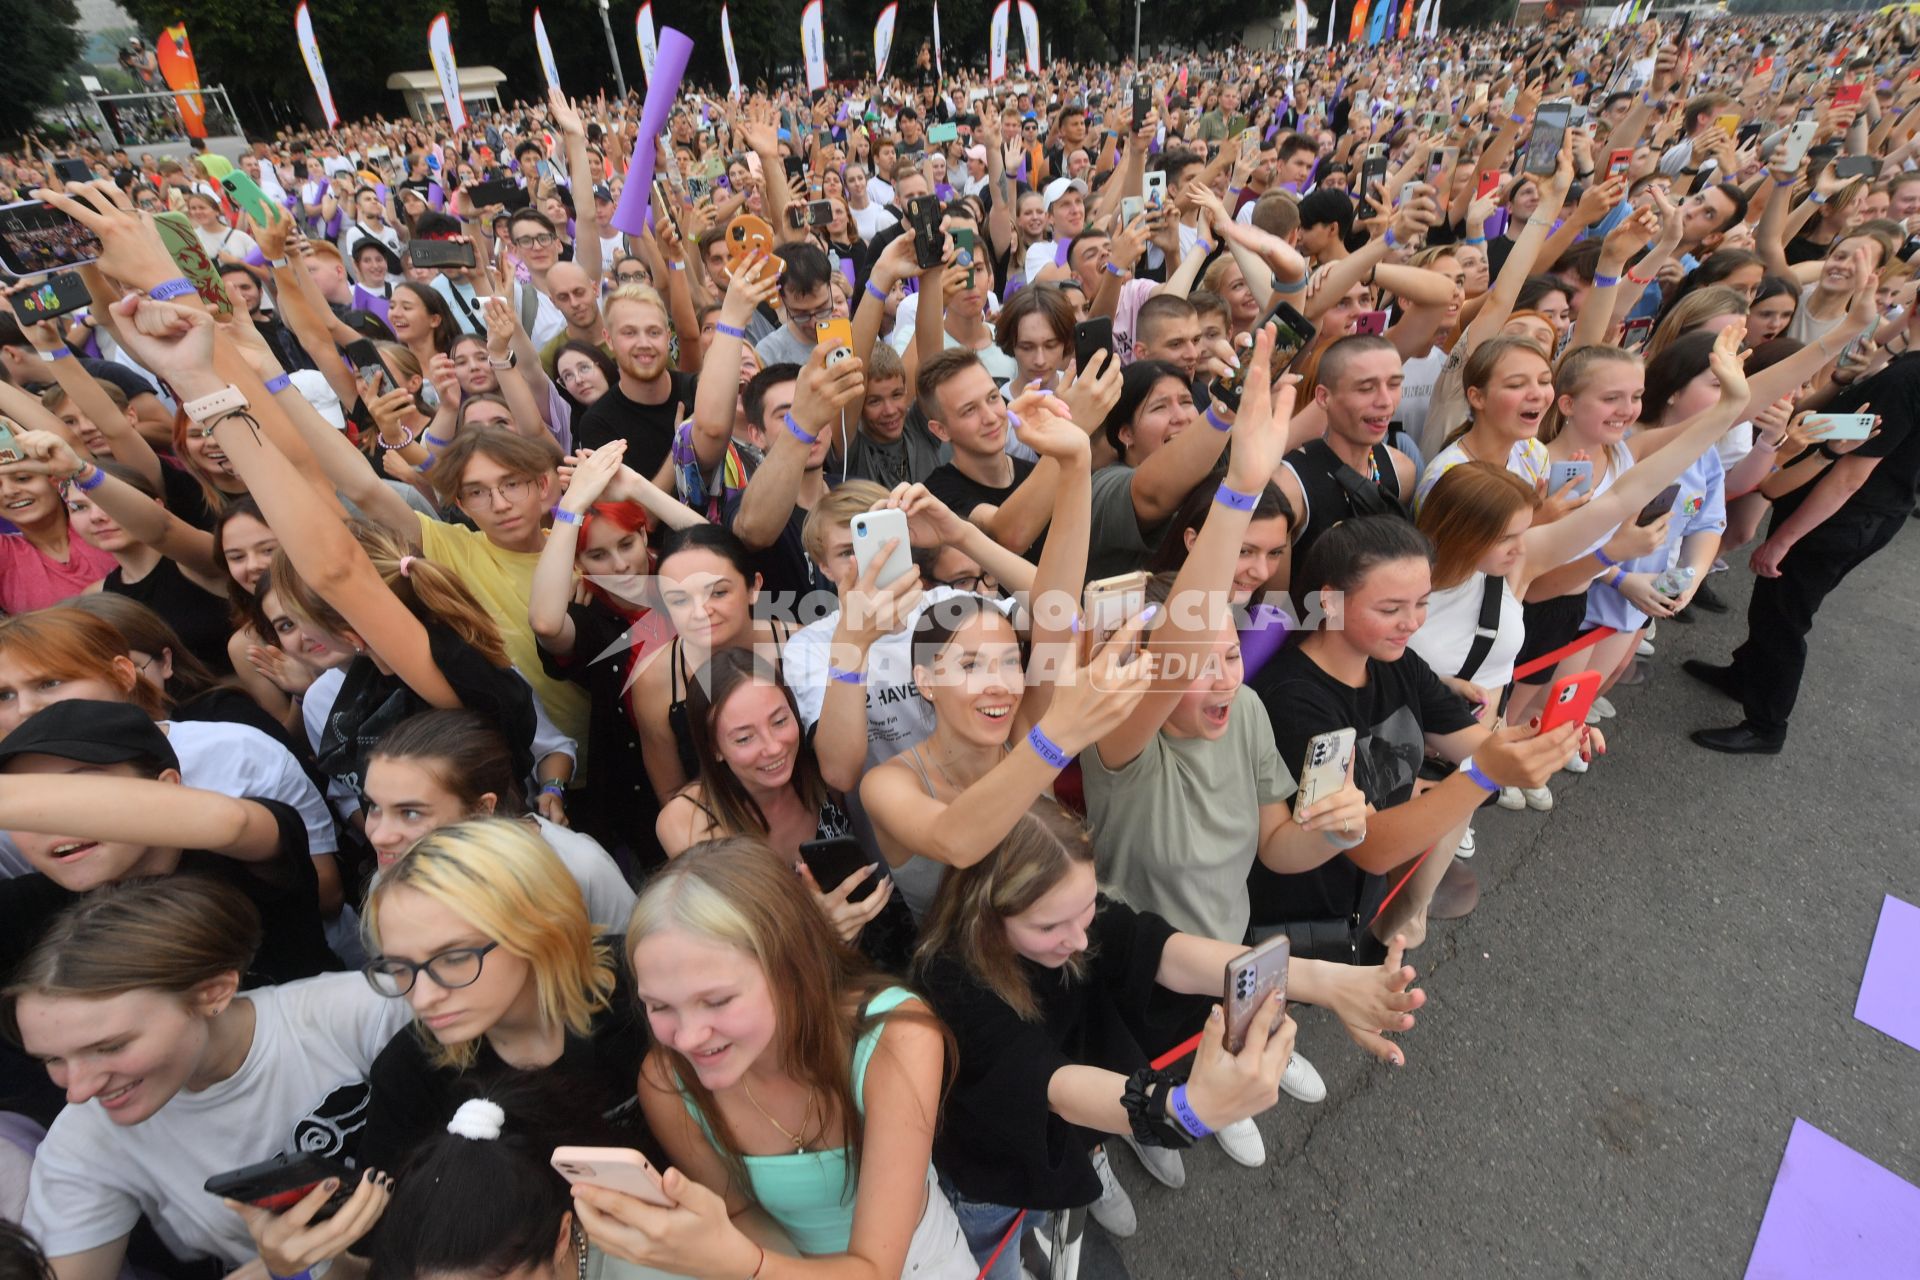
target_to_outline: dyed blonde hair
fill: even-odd
[[[1747,300],[1739,291],[1724,285],[1715,285],[1696,290],[1679,300],[1661,321],[1644,347],[1644,358],[1651,360],[1680,336],[1698,328],[1709,320],[1721,316],[1747,316],[1749,308]]]
[[[1641,367],[1644,363],[1638,354],[1618,347],[1595,344],[1589,344],[1567,352],[1556,367],[1554,384],[1555,398],[1543,420],[1537,437],[1544,443],[1553,441],[1565,426],[1565,418],[1559,403],[1562,396],[1577,396],[1588,387],[1596,369],[1602,364],[1621,364]]]
[[[596,938],[580,888],[554,851],[532,829],[510,818],[475,818],[444,826],[426,836],[377,876],[369,893],[365,917],[369,954],[379,954],[381,902],[395,888],[413,889],[455,913],[532,969],[541,1017],[580,1037],[589,1034],[594,1016],[608,1008],[616,977],[612,955]],[[445,1046],[416,1022],[415,1029],[436,1064],[464,1070],[474,1062],[478,1040]]]

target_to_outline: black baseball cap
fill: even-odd
[[[179,767],[179,760],[166,735],[146,713],[132,704],[76,699],[54,703],[33,715],[0,741],[0,769],[22,755],[41,754],[84,763],[102,765],[133,763],[148,767],[154,774]]]

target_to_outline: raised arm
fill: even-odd
[[[67,442],[47,431],[23,431],[16,438],[23,453],[46,466],[46,473],[60,481],[72,481],[78,490],[109,515],[129,536],[176,561],[186,575],[198,585],[215,594],[224,594],[226,574],[213,555],[213,535],[187,524],[151,498],[80,457]]]
[[[619,438],[593,452],[575,467],[558,504],[552,526],[536,565],[529,597],[528,622],[542,650],[564,657],[574,653],[576,631],[569,613],[576,585],[575,562],[579,544],[580,520],[603,495],[622,467],[626,441]]]
[[[0,776],[0,830],[69,835],[94,841],[202,849],[248,863],[272,859],[282,848],[279,827],[271,812],[258,802],[158,780],[86,774],[15,774]]]
[[[573,199],[575,228],[574,260],[597,285],[604,271],[596,204],[593,194],[594,177],[587,149],[585,127],[578,111],[557,88],[550,88],[548,96],[549,113],[562,135]]]
[[[719,313],[714,334],[696,384],[691,433],[696,458],[703,473],[719,465],[732,436],[740,393],[740,375],[746,328],[758,306],[777,293],[779,274],[766,256],[757,251],[734,269]]]
[[[864,393],[864,366],[857,358],[847,357],[829,368],[825,363],[829,348],[816,343],[800,373],[790,414],[793,425],[770,424],[767,454],[744,490],[733,523],[733,531],[750,550],[770,546],[786,527],[797,502],[810,453],[821,436],[830,432],[850,406],[858,404]]]

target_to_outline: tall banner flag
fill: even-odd
[[[693,45],[692,39],[670,27],[660,30],[656,74],[649,79],[634,150],[614,215],[609,220],[615,229],[631,235],[642,235],[648,228],[653,180],[656,168],[657,145],[682,82]]]
[[[889,3],[881,12],[875,24],[874,41],[876,68],[875,76],[876,82],[884,80],[894,35],[898,7],[897,3]]]
[[[1428,21],[1425,37],[1429,39],[1437,38],[1439,27],[1439,16],[1442,0],[1431,0],[1431,11]]]
[[[296,38],[329,129],[337,127],[341,121],[334,104],[307,5],[303,0],[296,12]]]
[[[1326,26],[1326,39],[1325,44],[1327,48],[1331,49],[1335,39],[1336,23],[1335,21],[1339,0],[1329,0],[1329,8]]]
[[[443,96],[450,126],[456,129],[463,128],[468,122],[468,116],[461,96],[457,65],[451,41],[448,15],[442,11],[431,23],[429,29],[429,46],[430,56]]]
[[[935,0],[932,9],[932,23],[933,47],[937,77],[944,79],[944,74],[942,60],[941,35],[937,0]]]
[[[650,2],[640,6],[636,16],[636,36],[640,59],[647,82],[651,84],[657,59],[657,39]]]
[[[1039,34],[1039,22],[1036,10],[1030,0],[1018,0],[1020,22],[1026,54],[1025,64],[1028,72],[1037,76],[1041,69],[1041,50]]]
[[[1310,16],[1305,0],[1294,0],[1295,37],[1294,44],[1297,51],[1304,51],[1307,47]]]
[[[1011,0],[1000,0],[991,16],[989,36],[989,82],[997,82],[1006,78],[1006,73],[1009,12],[1011,7]]]
[[[204,139],[207,135],[204,100],[200,91],[200,81],[184,23],[164,29],[155,45],[156,60],[163,78],[172,90],[188,136]]]
[[[1359,42],[1363,37],[1367,29],[1368,0],[1356,0],[1351,19],[1348,40],[1349,44]],[[1381,0],[1383,4],[1390,0]]]
[[[1367,42],[1369,46],[1376,46],[1384,39],[1389,21],[1393,15],[1393,0],[1377,0],[1370,18],[1367,33]]]
[[[744,97],[733,40],[731,34],[728,7],[724,2],[721,11],[721,29],[724,53],[730,79],[730,96],[737,99]]]
[[[1403,40],[1407,38],[1412,27],[1414,12],[1414,0],[1405,0],[1399,19],[1396,37]]]
[[[560,79],[551,44],[545,28],[540,8],[536,5],[533,15],[533,29],[537,52],[549,89],[556,92],[561,90]]]
[[[823,0],[811,0],[802,11],[801,24],[801,38],[808,88],[814,92],[827,88],[827,71],[824,45]]]

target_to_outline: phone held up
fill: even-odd
[[[278,1212],[291,1208],[327,1178],[339,1178],[339,1188],[321,1207],[312,1220],[319,1223],[335,1214],[351,1196],[359,1183],[355,1172],[338,1161],[310,1153],[292,1153],[211,1176],[202,1187],[209,1194]]]
[[[1549,693],[1545,709],[1541,717],[1539,733],[1545,734],[1568,724],[1583,725],[1598,693],[1601,677],[1597,671],[1590,670],[1565,677],[1555,683]]]
[[[1295,813],[1344,788],[1353,761],[1357,736],[1356,730],[1351,727],[1319,734],[1309,741],[1300,776],[1300,785],[1293,802]]]
[[[659,1207],[674,1208],[674,1203],[664,1190],[660,1175],[641,1152],[629,1149],[564,1146],[555,1149],[550,1160],[551,1165],[571,1184],[586,1184],[618,1191]]]
[[[1277,994],[1284,1000],[1291,944],[1285,934],[1279,934],[1228,962],[1226,969],[1224,1013],[1225,1017],[1225,1048],[1236,1055],[1245,1048],[1256,1014],[1267,999]]]

